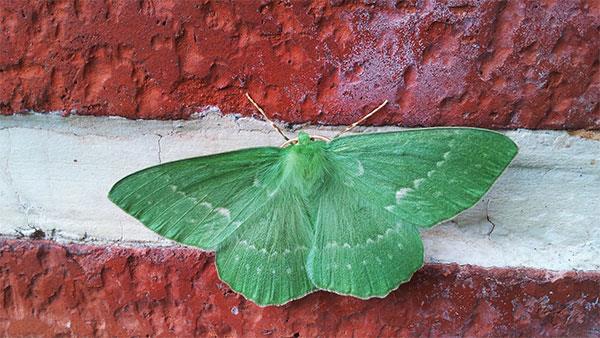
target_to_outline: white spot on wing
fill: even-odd
[[[218,208],[217,207],[216,212],[227,218],[230,218],[230,213],[229,209],[223,208]]]
[[[175,192],[177,190],[177,186],[173,185],[171,185],[168,187],[172,190],[171,191]]]
[[[395,208],[395,206],[393,205],[388,205],[390,206],[386,206],[385,209],[386,210],[390,212],[393,212]]]
[[[436,162],[436,167],[438,167],[438,168],[442,166],[444,166],[442,165],[446,162],[443,160],[441,161]]]
[[[413,181],[414,187],[417,188],[426,180],[423,178],[419,178],[421,179],[417,179]]]
[[[347,264],[346,267],[349,271],[350,270],[352,269],[352,265],[351,264]]]
[[[357,176],[362,176],[364,173],[364,168],[360,160],[357,160]]]
[[[350,244],[348,243],[344,243],[343,246],[345,248],[351,248]]]
[[[287,268],[286,271],[287,274],[291,274],[292,271],[291,268]]]
[[[199,205],[205,207],[209,209],[212,209],[213,207],[211,203],[207,202],[203,202]]]
[[[448,151],[443,154],[443,158],[446,160],[449,158],[450,152],[451,151]]]
[[[427,172],[427,177],[430,177],[434,174],[435,170],[432,170]]]
[[[396,202],[397,204],[413,189],[409,188],[401,188],[401,189],[397,191],[395,196],[396,198]]]

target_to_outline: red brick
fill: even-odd
[[[488,269],[472,266],[428,264],[409,281],[384,299],[361,300],[320,291],[281,307],[260,308],[233,292],[219,280],[214,267],[213,255],[189,248],[133,248],[69,244],[63,245],[48,241],[5,240],[0,241],[0,287],[2,291],[0,311],[0,336],[42,335],[109,336],[219,335],[232,336],[380,336],[464,335],[469,336],[597,336],[600,332],[600,272],[551,273],[543,270],[498,268]]]
[[[365,1],[360,4],[326,0],[277,2],[238,1],[233,3],[202,1],[63,1],[3,1],[0,5],[0,110],[5,114],[33,109],[37,111],[65,110],[85,114],[165,119],[186,118],[206,105],[217,105],[226,113],[255,114],[243,95],[247,90],[276,118],[284,121],[335,124],[348,124],[385,99],[391,100],[388,107],[370,120],[367,124],[399,124],[408,126],[463,125],[497,128],[553,128],[557,129],[600,128],[598,54],[600,47],[597,28],[600,24],[600,2],[592,0],[573,1],[538,0],[528,1],[450,1],[446,4],[422,1]]]

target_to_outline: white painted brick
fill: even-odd
[[[154,164],[189,157],[254,146],[279,145],[283,141],[266,123],[252,119],[223,116],[213,112],[198,120],[188,121],[135,121],[116,118],[75,116],[66,118],[37,114],[0,117],[0,234],[10,236],[29,232],[31,227],[37,227],[50,234],[54,228],[56,239],[62,241],[87,241],[141,245],[168,245],[172,243],[159,237],[112,204],[106,197],[111,186],[125,175]],[[600,270],[600,142],[569,135],[565,132],[519,130],[506,132],[520,147],[520,153],[510,168],[481,203],[450,222],[423,232],[428,261],[453,262],[486,266],[522,266],[561,270]],[[306,127],[309,133],[330,136],[340,128]],[[492,225],[486,220],[486,212],[496,225],[494,232],[486,236]],[[398,128],[366,128],[370,131],[394,130]]]

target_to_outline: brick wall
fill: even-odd
[[[235,2],[173,1],[91,1],[4,2],[0,8],[2,27],[0,39],[0,111],[8,114],[25,110],[75,112],[79,114],[118,115],[133,118],[184,119],[205,105],[218,105],[224,113],[254,114],[242,94],[248,90],[275,117],[283,121],[344,124],[354,122],[363,110],[386,99],[391,100],[389,106],[369,122],[376,124],[400,124],[408,126],[463,125],[503,128],[530,128],[571,129],[600,127],[598,71],[598,32],[600,4],[596,1],[382,1],[367,1],[357,4],[334,1]]]
[[[8,336],[54,335],[79,336],[282,336],[299,337],[320,335],[357,336],[457,335],[478,336],[596,336],[600,334],[600,236],[598,231],[600,184],[600,111],[599,49],[600,2],[596,1],[317,1],[227,2],[201,1],[48,1],[0,1],[0,113],[0,163],[0,334]],[[519,157],[483,203],[454,221],[424,233],[428,264],[408,282],[384,299],[360,300],[319,291],[282,307],[260,308],[231,291],[215,274],[213,255],[162,240],[110,204],[105,194],[118,177],[155,163],[254,145],[277,145],[279,140],[266,123],[247,118],[256,114],[243,96],[248,91],[290,134],[308,122],[307,130],[331,133],[337,129],[318,125],[347,125],[387,98],[390,102],[385,109],[367,121],[367,125],[394,127],[461,125],[498,129],[529,128],[506,132],[522,147]],[[139,121],[106,118],[115,115]],[[496,227],[490,235],[490,214]]]

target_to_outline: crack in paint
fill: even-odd
[[[164,136],[160,134],[156,134],[158,137],[157,143],[158,149],[157,153],[158,159],[158,163],[161,164],[162,164],[162,160],[161,155],[162,151],[161,146],[161,141],[163,137]]]
[[[27,199],[22,196],[14,182],[14,179],[10,170],[10,164],[9,160],[12,153],[12,142],[11,137],[10,128],[3,128],[3,130],[6,130],[7,136],[7,152],[5,158],[3,169],[4,174],[8,188],[12,191],[15,197],[20,210],[25,219],[25,225],[30,226],[29,212],[33,208],[30,204]],[[16,229],[17,232],[20,229]]]

